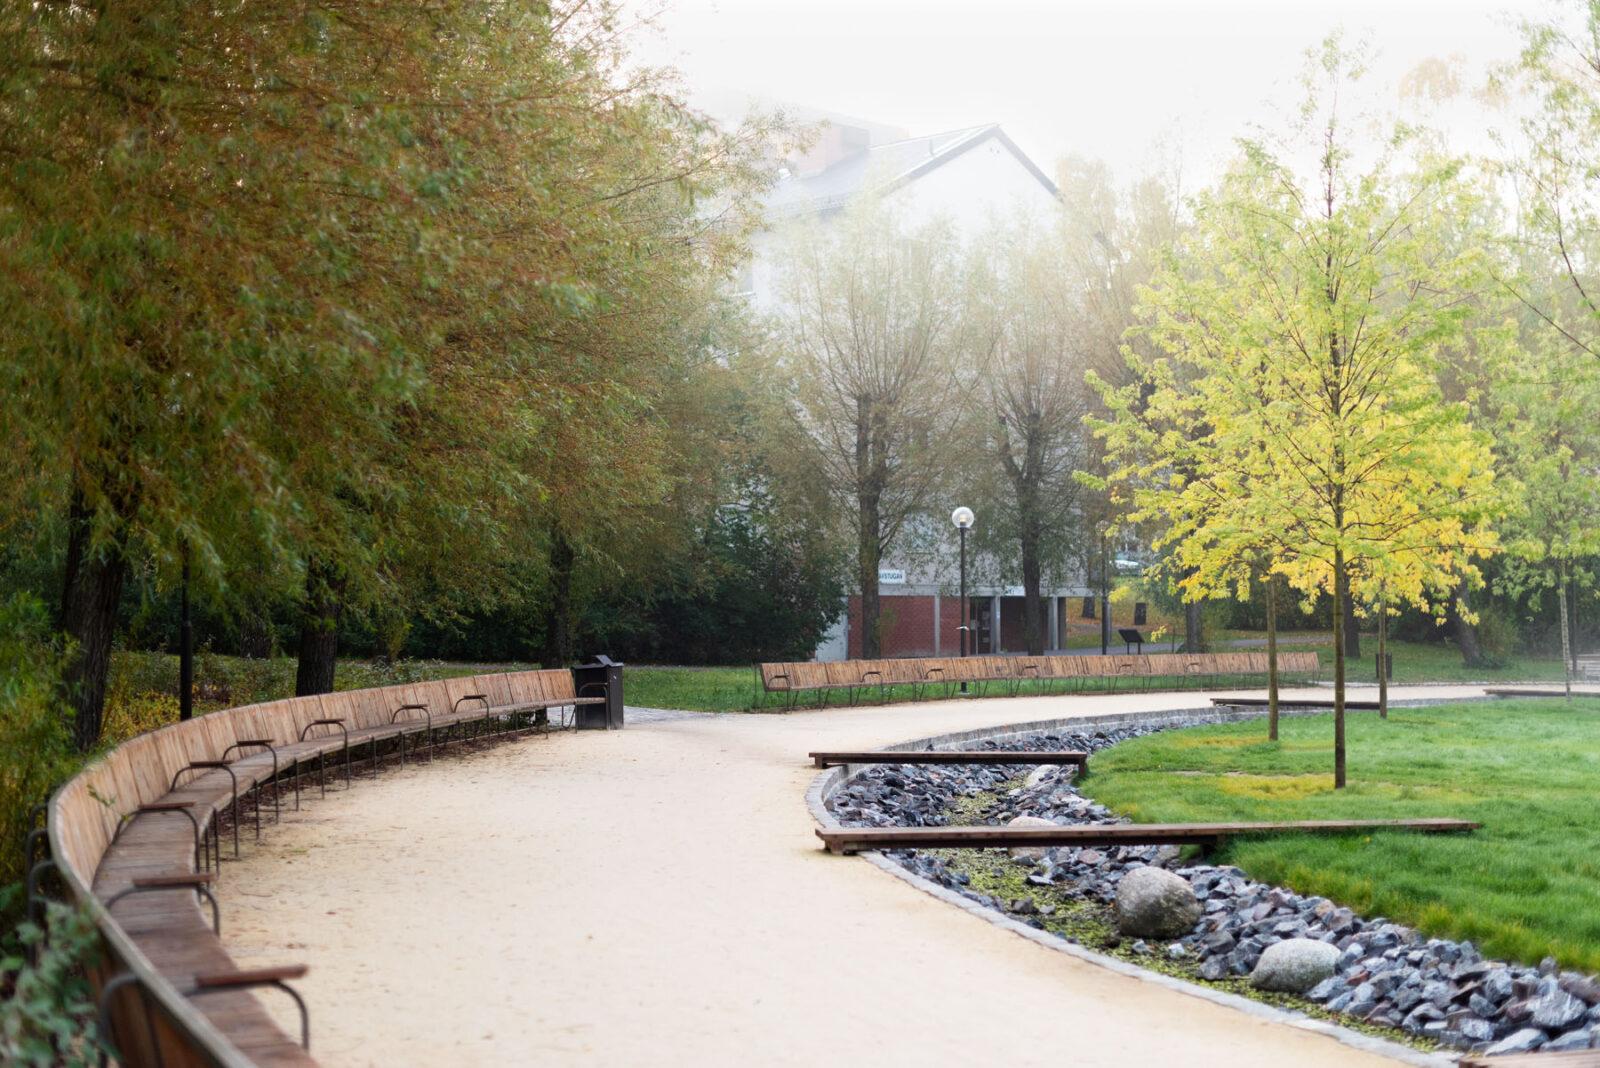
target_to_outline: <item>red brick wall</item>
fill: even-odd
[[[880,623],[882,638],[882,655],[887,658],[934,655],[933,612],[934,598],[930,596],[880,596]],[[941,627],[940,636],[940,650],[944,655],[957,651],[957,633],[955,628],[959,625],[959,604],[956,598],[940,598]],[[860,596],[851,596],[849,605],[848,654],[851,659],[862,658],[862,625]]]
[[[999,652],[1025,652],[1022,613],[1024,597],[1002,597],[1000,609],[1001,614],[1000,625]]]
[[[960,637],[959,628],[961,624],[959,597],[942,597],[940,603],[940,655],[951,656],[960,654]]]

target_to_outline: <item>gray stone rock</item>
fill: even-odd
[[[1057,825],[1054,821],[1039,817],[1027,815],[1020,815],[1008,821],[1008,826],[1015,827],[1053,827]],[[1042,859],[1050,850],[1046,847],[1014,847],[1008,851],[1013,858]]]
[[[1364,1018],[1377,1007],[1377,997],[1374,989],[1370,983],[1362,983],[1352,992],[1350,1002],[1341,1010],[1358,1018]]]
[[[1546,1039],[1545,1033],[1537,1028],[1524,1028],[1513,1033],[1485,1050],[1486,1055],[1496,1055],[1529,1052],[1542,1046]]]
[[[1473,1016],[1458,1021],[1455,1028],[1465,1039],[1474,1044],[1488,1042],[1494,1038],[1494,1028],[1488,1021],[1478,1017]]]
[[[1038,765],[1025,781],[1024,789],[1032,789],[1055,777],[1057,769],[1055,765]]]
[[[1326,943],[1306,938],[1291,938],[1269,946],[1264,950],[1251,975],[1251,984],[1257,989],[1302,994],[1333,976],[1340,954],[1336,948]]]
[[[1582,1001],[1563,991],[1558,990],[1538,998],[1532,1005],[1533,1010],[1531,1020],[1534,1026],[1553,1031],[1562,1031],[1586,1016],[1589,1007]]]
[[[1497,1004],[1503,1003],[1511,997],[1514,992],[1512,978],[1508,969],[1504,968],[1495,968],[1484,976],[1480,989],[1480,993],[1489,1000]]]
[[[1587,1028],[1566,1033],[1548,1042],[1542,1049],[1546,1052],[1568,1052],[1592,1048],[1594,1036],[1592,1031]]]
[[[1319,983],[1305,994],[1307,998],[1314,1001],[1325,1002],[1346,990],[1347,985],[1341,976],[1333,975]]]
[[[1202,907],[1188,882],[1183,878],[1161,868],[1139,867],[1128,871],[1119,882],[1116,893],[1115,906],[1118,928],[1124,935],[1168,939],[1188,934],[1202,916]]]

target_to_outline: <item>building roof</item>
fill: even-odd
[[[874,145],[855,153],[814,174],[780,179],[767,198],[768,216],[790,216],[835,210],[863,191],[887,193],[955,159],[967,151],[993,140],[1012,154],[1053,197],[1060,194],[1054,183],[995,123]]]

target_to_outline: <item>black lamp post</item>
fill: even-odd
[[[959,531],[959,591],[961,624],[959,628],[960,642],[960,654],[963,658],[969,654],[969,613],[967,597],[965,536],[975,520],[974,512],[969,508],[963,506],[955,509],[950,518]],[[968,693],[967,683],[964,679],[961,683],[961,693]]]
[[[1102,655],[1108,655],[1111,629],[1109,602],[1109,562],[1107,554],[1106,536],[1103,529],[1100,538],[1101,573],[1101,621]]]
[[[190,569],[188,548],[186,541],[181,548],[180,624],[180,641],[179,645],[180,665],[179,699],[180,703],[179,720],[189,720],[193,713],[192,699],[193,695],[193,633],[190,613],[189,590]]]

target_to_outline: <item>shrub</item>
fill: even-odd
[[[1478,608],[1477,634],[1483,667],[1498,669],[1505,667],[1515,651],[1520,638],[1518,627],[1509,614],[1496,603],[1488,603]]]
[[[56,685],[61,656],[43,637],[47,632],[47,619],[42,603],[30,595],[18,595],[0,603],[0,887],[24,879],[22,845],[26,834],[34,827],[33,809],[78,767],[79,759],[70,743],[67,714],[57,703]],[[0,901],[0,923],[7,927],[13,911]]]
[[[0,1063],[35,1068],[96,1065],[100,1062],[94,1024],[96,1009],[83,969],[99,946],[96,930],[86,910],[49,903],[46,912],[47,931],[30,922],[21,925],[0,956]],[[31,965],[26,964],[22,953],[29,948],[37,949],[37,960]]]

